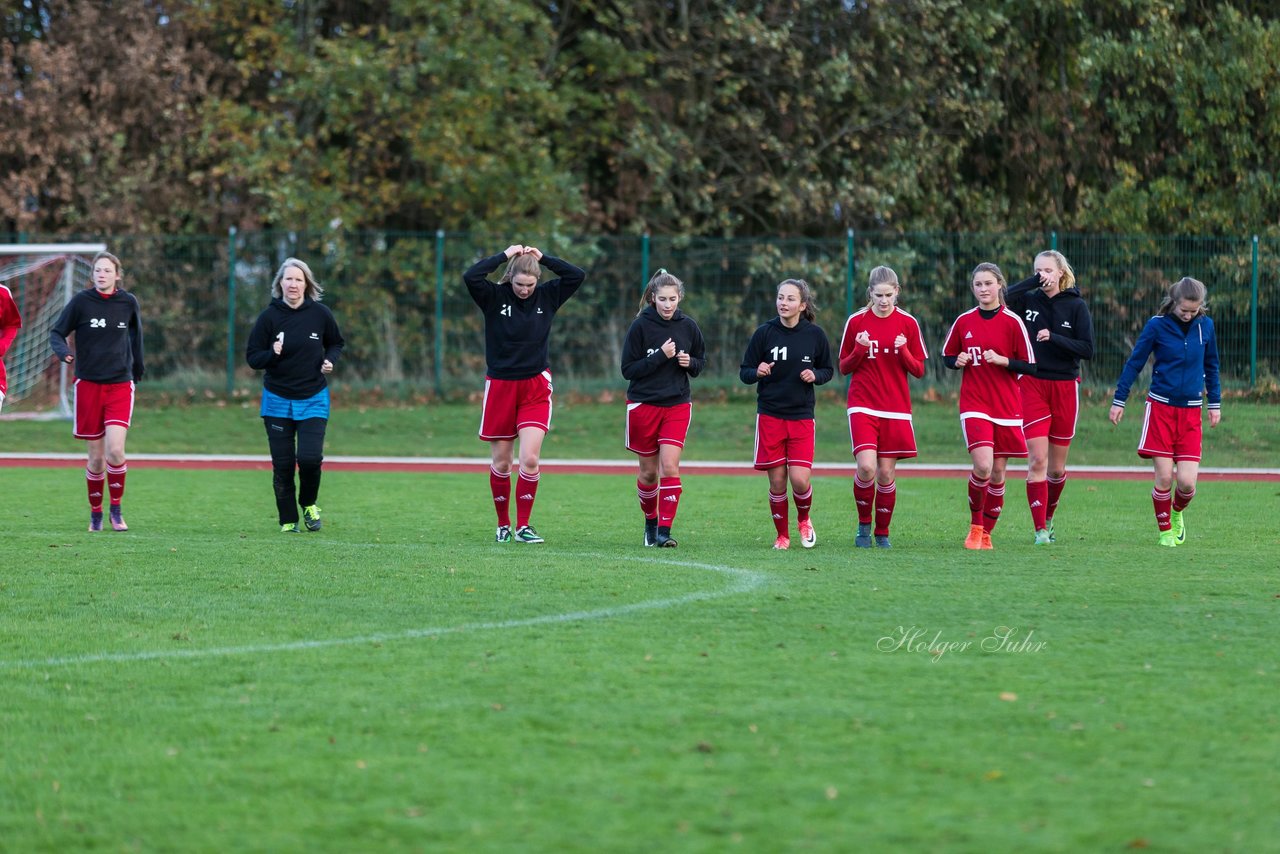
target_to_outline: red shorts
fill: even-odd
[[[901,459],[918,456],[912,421],[908,419],[889,418],[861,412],[848,411],[848,416],[852,450],[854,456],[864,450],[875,450],[878,457]]]
[[[1176,461],[1200,461],[1202,448],[1202,416],[1200,408],[1177,407],[1147,399],[1142,432],[1137,449],[1138,455],[1144,458],[1171,458]]]
[[[764,414],[757,414],[754,467],[758,470],[766,470],[783,465],[798,466],[812,468],[815,442],[815,423],[813,419],[797,420],[787,420]]]
[[[129,429],[135,394],[134,382],[111,383],[103,384],[76,378],[74,385],[74,403],[75,423],[73,436],[80,439],[93,440],[103,438],[107,425],[118,425]]]
[[[1021,458],[1028,455],[1024,432],[1021,426],[999,424],[981,417],[961,418],[961,424],[967,448],[971,453],[975,448],[985,446],[992,447],[994,458]]]
[[[1068,446],[1075,433],[1078,416],[1080,380],[1047,380],[1024,374],[1019,380],[1022,401],[1024,434],[1027,439],[1048,437],[1051,444]]]
[[[519,380],[486,379],[479,438],[484,441],[511,440],[517,438],[519,431],[526,427],[536,427],[545,432],[549,431],[552,411],[552,379],[550,371],[544,371],[537,376]]]
[[[659,451],[659,445],[666,444],[683,448],[691,420],[691,403],[663,406],[644,403],[635,403],[628,401],[625,430],[625,448],[641,456],[655,456]]]

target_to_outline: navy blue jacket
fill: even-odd
[[[1219,376],[1219,360],[1213,323],[1207,315],[1197,316],[1185,331],[1181,322],[1174,316],[1167,314],[1153,317],[1148,321],[1140,335],[1117,383],[1113,404],[1124,407],[1132,385],[1153,353],[1155,358],[1148,395],[1149,399],[1177,407],[1198,408],[1203,404],[1206,389],[1209,409],[1221,409],[1221,390]]]

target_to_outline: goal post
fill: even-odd
[[[35,244],[0,244],[0,285],[8,289],[21,315],[23,325],[4,357],[8,387],[0,419],[71,418],[70,366],[53,360],[49,344],[49,332],[67,303],[76,292],[89,286],[92,278],[91,259],[96,253],[107,249],[104,243],[39,243]]]

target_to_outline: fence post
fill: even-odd
[[[853,313],[853,291],[855,256],[854,251],[854,229],[850,228],[847,230],[846,245],[846,317]]]
[[[1053,251],[1057,251],[1058,247],[1058,242],[1056,229],[1050,232],[1050,249]]]
[[[235,350],[236,277],[236,238],[237,230],[235,226],[230,226],[228,230],[228,296],[227,341],[226,393],[229,397],[234,390]]]
[[[445,232],[442,228],[436,231],[436,276],[435,299],[435,326],[433,372],[435,391],[437,397],[442,397],[443,393],[442,376],[442,370],[444,339],[443,323],[444,319],[444,304],[443,300],[444,282],[444,256]]]
[[[642,235],[641,250],[642,277],[641,286],[642,291],[646,287],[650,277],[649,269],[650,263],[650,234],[646,232]]]
[[[1258,317],[1259,299],[1259,236],[1255,234],[1252,239],[1251,309],[1250,314],[1250,390],[1256,388],[1257,372]]]

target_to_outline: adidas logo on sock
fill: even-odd
[[[1042,506],[1042,504],[1039,500],[1035,500],[1029,507],[1034,508]]]
[[[673,502],[678,500],[675,495],[668,495],[661,500],[665,501],[669,501]]]
[[[776,513],[772,515],[772,518],[777,519],[783,518],[781,514]]]
[[[535,495],[531,494],[524,494],[518,496],[518,500],[533,500]]]
[[[498,496],[494,498],[494,502],[500,503],[508,502],[508,498],[505,496]]]

